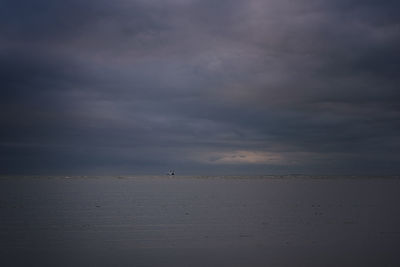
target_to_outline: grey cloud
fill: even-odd
[[[397,70],[399,63],[398,4],[394,1],[379,2],[375,1],[238,1],[232,0],[216,1],[50,1],[40,0],[33,3],[22,1],[3,1],[0,15],[0,75],[1,117],[0,146],[1,172],[36,171],[61,172],[67,170],[78,172],[92,170],[160,173],[171,165],[177,165],[184,171],[208,169],[214,172],[289,172],[293,171],[362,172],[363,162],[376,162],[375,172],[385,169],[395,173],[399,143],[399,100]],[[250,155],[271,152],[288,160],[287,164],[218,164],[196,159],[198,155],[228,154],[246,150]],[[289,163],[296,160],[298,154],[305,159],[296,165]]]
[[[2,1],[1,16],[1,27],[3,36],[12,40],[19,40],[35,42],[64,42],[76,38],[85,38],[85,35],[91,35],[100,31],[107,33],[109,27],[115,32],[129,34],[134,34],[154,28],[161,28],[165,26],[157,23],[158,17],[162,16],[160,9],[156,8],[149,9],[143,3],[132,1],[133,2],[121,1],[111,3],[108,1],[78,1],[74,0],[64,1],[55,1],[41,0],[33,2],[17,0],[18,1]]]

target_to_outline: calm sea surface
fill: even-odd
[[[246,177],[242,176],[214,177],[174,176],[90,177],[0,177],[0,266],[7,266],[400,266],[400,179],[396,177],[366,177],[298,176],[268,176]]]

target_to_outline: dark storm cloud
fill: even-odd
[[[60,42],[67,41],[72,38],[80,38],[85,35],[91,35],[91,33],[99,30],[98,27],[111,26],[118,30],[124,31],[128,34],[132,34],[163,26],[157,23],[157,18],[162,16],[160,9],[156,8],[148,11],[141,2],[127,1],[119,1],[113,4],[108,1],[79,1],[75,0],[63,1],[57,1],[41,0],[33,2],[17,0],[18,1],[2,1],[1,6],[1,27],[2,35],[11,40],[19,40],[37,42]]]
[[[400,38],[398,13],[400,5],[395,1],[262,1],[208,0],[132,1],[2,1],[0,8],[0,79],[1,126],[0,158],[2,172],[54,172],[73,171],[146,172],[157,173],[176,165],[184,172],[207,170],[221,173],[240,172],[363,172],[364,162],[369,164],[367,172],[397,172],[397,162],[400,140],[398,75]]]

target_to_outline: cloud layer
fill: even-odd
[[[173,0],[166,1],[122,0],[113,1],[5,0],[0,5],[0,173],[60,173],[64,172],[161,173],[171,168],[184,173],[282,173],[295,172],[320,173],[398,173],[400,140],[400,79],[397,74],[400,63],[400,5],[397,1],[321,0],[312,1],[252,0],[247,1]]]

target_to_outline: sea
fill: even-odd
[[[214,266],[400,266],[400,176],[269,175],[251,176],[140,176],[38,176],[0,176],[0,266]]]

